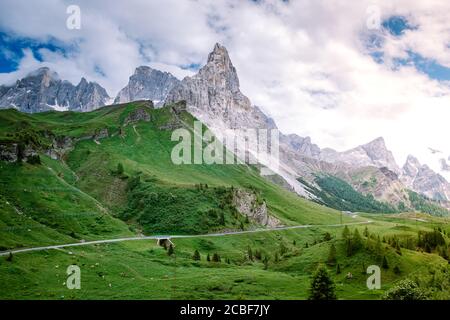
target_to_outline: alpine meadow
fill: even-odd
[[[294,1],[132,1],[128,4],[80,1],[78,5],[42,0],[43,12],[22,1],[3,1],[0,5],[0,300],[258,300],[262,303],[233,309],[234,314],[273,313],[263,301],[284,300],[450,300],[450,156],[445,125],[438,125],[449,113],[449,48],[428,42],[448,43],[450,36],[440,13],[448,11],[448,3],[421,6],[397,1],[390,7],[376,1],[340,6],[307,0]],[[219,311],[200,305],[184,305],[180,315],[211,317]]]

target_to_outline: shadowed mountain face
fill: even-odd
[[[31,73],[23,79],[17,81],[16,84],[10,87],[4,86],[0,89],[0,108],[14,108],[23,112],[32,113],[53,110],[63,111],[67,110],[78,111],[91,111],[107,104],[110,99],[105,89],[95,82],[88,82],[84,77],[76,87],[68,81],[60,79],[57,73],[50,70],[49,68],[43,67]]]
[[[171,74],[167,72],[163,72],[151,68],[147,66],[141,66],[135,69],[135,72],[129,79],[127,86],[122,89],[117,95],[113,103],[123,103],[140,100],[152,100],[157,106],[162,104],[172,88],[181,82]]]

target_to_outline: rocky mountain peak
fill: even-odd
[[[53,110],[63,111],[67,110],[82,111],[90,111],[105,105],[108,101],[109,97],[105,89],[96,83],[88,82],[84,77],[76,87],[67,80],[61,80],[58,74],[54,71],[47,67],[42,67],[30,73],[24,78],[17,81],[15,85],[8,87],[4,86],[1,91],[4,93],[0,96],[0,108],[14,108],[24,112],[32,113]]]
[[[167,72],[163,72],[152,68],[148,66],[140,66],[135,69],[134,74],[130,76],[128,84],[118,93],[113,103],[124,103],[139,100],[152,100],[156,106],[162,105],[168,94],[174,86],[178,85],[181,82],[171,74]]]
[[[259,109],[252,106],[250,100],[240,92],[237,72],[231,61],[226,48],[220,44],[216,44],[208,57],[206,65],[202,67],[196,75],[184,78],[182,82],[171,90],[166,100],[169,103],[185,100],[190,111],[210,127],[245,128],[266,128],[270,120]]]
[[[140,66],[135,69],[134,75],[144,74],[148,74],[154,70],[151,67],[147,66]]]
[[[28,73],[27,77],[49,77],[54,79],[57,80],[59,79],[59,75],[48,67],[41,67],[37,69],[29,73]]]
[[[392,152],[387,149],[384,138],[379,137],[374,140],[364,145],[359,147],[364,150],[369,159],[372,161],[375,166],[380,167],[386,167],[394,172],[399,173],[400,169],[397,164],[393,155]]]
[[[404,169],[407,168],[413,168],[418,169],[422,166],[421,165],[418,159],[412,155],[408,155],[407,159],[403,167]]]
[[[87,80],[83,77],[82,77],[78,85],[79,86],[83,86],[88,84]]]
[[[289,135],[282,137],[282,141],[286,142],[294,150],[304,156],[314,159],[320,157],[321,149],[315,144],[314,144],[309,136],[305,137],[301,137],[296,134],[289,134]]]
[[[383,137],[379,137],[371,141],[370,142],[365,144],[364,146],[371,146],[381,148],[385,148],[386,150],[386,146],[385,141]]]
[[[439,200],[443,200],[447,201],[450,200],[450,184],[440,175],[432,170],[429,166],[421,164],[418,159],[411,155],[409,155],[402,169],[401,180],[407,187],[417,192],[425,195],[432,199]]]
[[[217,43],[216,44],[212,52],[208,56],[207,64],[202,68],[200,70],[197,76],[204,79],[212,84],[213,86],[222,88],[230,91],[234,94],[239,94],[239,79],[235,68],[232,63],[227,50],[225,47]]]
[[[212,52],[210,52],[208,56],[207,63],[213,62],[216,61],[221,61],[229,65],[231,62],[227,49],[225,47],[218,43],[216,43],[214,47]]]
[[[379,137],[368,143],[361,146],[368,154],[371,158],[375,158],[375,159],[383,157],[390,153],[386,146],[385,141],[383,137]]]
[[[41,67],[36,70],[29,73],[28,74],[25,78],[20,80],[19,83],[23,84],[33,82],[39,83],[42,86],[48,88],[51,84],[52,82],[59,81],[59,75],[54,71],[47,67]]]

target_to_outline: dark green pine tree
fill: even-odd
[[[200,254],[198,250],[195,250],[192,258],[194,259],[192,260],[199,261],[201,260],[201,258]]]
[[[370,234],[367,225],[364,230],[363,234],[365,237],[369,237]]]
[[[118,163],[117,168],[117,174],[121,175],[122,174],[124,173],[124,168],[122,164],[123,163]]]
[[[219,215],[219,224],[221,225],[225,225],[226,221],[225,223],[225,216],[223,211],[221,211]]]
[[[308,300],[336,300],[335,285],[326,268],[322,265],[320,265],[314,274],[311,281],[309,296]]]
[[[336,270],[336,274],[340,274],[341,273],[340,264],[337,264]]]
[[[327,231],[324,235],[324,236],[323,240],[326,241],[330,241],[332,238],[331,234],[328,232]]]
[[[208,252],[206,259],[209,263],[211,261],[210,256],[210,255]]]
[[[349,236],[345,241],[346,249],[346,253],[348,257],[352,256],[353,252],[353,242],[351,238]]]
[[[358,230],[359,229],[355,229],[352,240],[353,244],[353,251],[355,251],[359,250],[362,246],[362,239]]]
[[[329,266],[335,265],[336,261],[336,248],[334,244],[332,243],[330,247],[329,256],[328,254],[327,262]]]
[[[387,262],[386,256],[383,256],[382,264],[382,268],[385,269],[389,269],[388,260]]]
[[[350,231],[348,227],[349,226],[345,226],[343,232],[342,231],[342,236],[345,240],[346,239],[350,237]]]
[[[213,262],[221,262],[221,258],[220,258],[219,254],[215,253],[214,252],[212,259]]]

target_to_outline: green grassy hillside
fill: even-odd
[[[429,271],[443,275],[448,265],[444,252],[448,252],[448,219],[427,216],[415,220],[409,215],[365,215],[353,217],[301,198],[262,178],[256,167],[245,165],[174,165],[170,157],[171,150],[178,143],[171,141],[172,128],[192,125],[194,118],[177,105],[156,109],[148,108],[145,102],[105,107],[90,113],[50,112],[30,115],[11,110],[0,110],[0,145],[16,144],[32,148],[39,153],[40,162],[0,163],[0,245],[3,250],[147,234],[197,234],[262,227],[237,212],[230,199],[233,189],[254,191],[259,201],[267,203],[269,213],[285,225],[318,225],[312,228],[212,237],[176,239],[173,255],[151,240],[82,246],[66,249],[21,253],[0,258],[0,280],[4,285],[0,298],[47,299],[147,299],[181,298],[226,299],[300,299],[307,298],[310,275],[320,263],[325,263],[336,282],[338,298],[377,299],[398,280],[407,277],[417,277],[436,298],[445,296],[447,287],[436,288],[428,283]],[[382,264],[385,257],[390,265],[383,270],[383,290],[371,291],[367,289],[362,269],[371,264]],[[75,263],[82,269],[82,290],[70,290],[65,287],[66,267]],[[373,220],[366,235],[363,225],[357,227],[362,240],[353,237],[355,227],[350,228],[351,238],[342,236],[343,227],[325,227],[331,224],[362,222]],[[56,161],[45,154],[54,142],[70,139],[73,145]],[[127,124],[129,116],[142,109],[150,120]],[[334,262],[328,262],[331,243],[337,248]],[[211,259],[215,253],[221,257],[220,262],[205,261],[208,254]],[[438,231],[445,243],[428,241],[436,237]],[[191,259],[196,249],[201,255],[201,261]],[[348,271],[355,275],[351,280],[346,278]],[[338,263],[342,272],[335,273]]]

